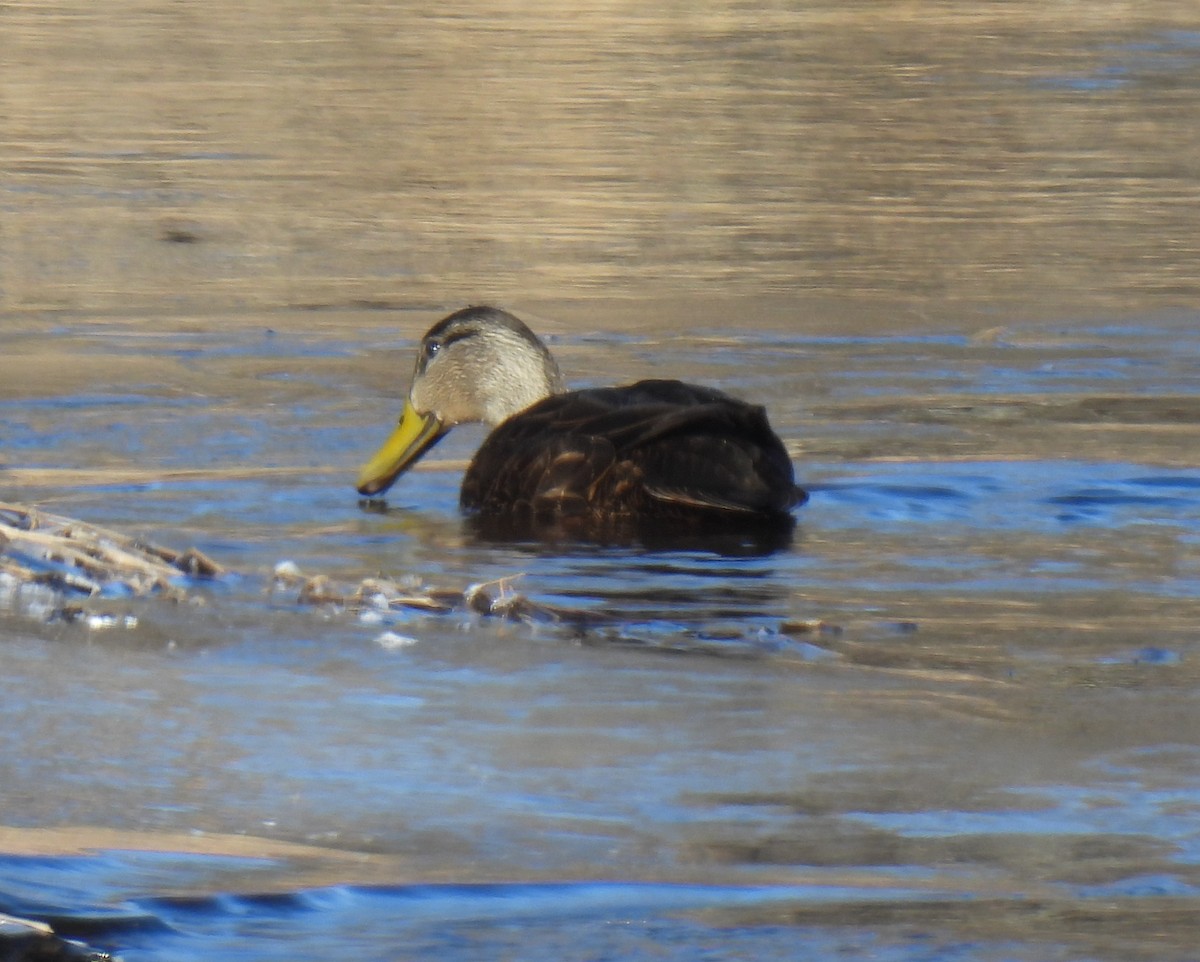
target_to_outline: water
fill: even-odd
[[[1188,945],[1197,876],[1195,686],[1200,470],[1184,462],[1200,399],[1180,371],[1193,318],[1123,328],[1013,329],[1002,337],[743,335],[722,346],[723,384],[767,403],[813,493],[789,548],[771,552],[478,542],[455,511],[459,462],[477,438],[451,436],[430,468],[405,478],[385,512],[367,509],[352,493],[353,472],[393,413],[328,373],[345,365],[370,372],[396,318],[372,312],[283,335],[244,324],[147,338],[139,323],[27,322],[12,350],[60,340],[93,365],[100,350],[145,373],[101,391],[4,401],[6,451],[22,452],[6,475],[24,497],[57,511],[213,554],[240,572],[199,593],[203,608],[115,598],[91,602],[93,609],[138,618],[134,628],[39,622],[13,600],[4,615],[5,792],[7,908],[50,918],[137,958],[270,957],[307,945],[311,957],[364,957],[516,951],[584,957],[708,946],[717,958],[866,950],[896,957],[1038,957],[1053,942],[1068,959],[1112,949],[1077,918],[1106,913],[1134,946],[1149,903],[1170,947]],[[453,590],[504,577],[530,598],[589,618],[514,620],[412,610],[365,619],[335,606],[302,608],[270,575],[281,559],[350,582],[379,572]],[[596,340],[563,334],[558,353],[616,367],[667,354],[685,377],[713,377],[709,333]],[[169,389],[177,363],[208,393]],[[205,439],[201,463],[187,439]]]
[[[1,204],[16,242],[0,251],[6,309],[82,309],[126,313],[367,304],[562,303],[613,325],[603,302],[655,299],[676,307],[676,325],[722,298],[743,318],[761,313],[756,298],[854,294],[926,313],[942,302],[1019,302],[1024,309],[1195,302],[1200,111],[1194,94],[1200,36],[1191,0],[1049,6],[1035,2],[947,2],[933,9],[853,3],[701,4],[682,9],[529,10],[523,3],[456,0],[431,11],[362,2],[333,14],[274,2],[251,9],[217,0],[198,11],[119,0],[104,18],[77,0],[48,13],[22,8],[6,17]]]
[[[836,7],[546,13],[464,4],[428,16],[384,7],[130,10],[101,23],[89,7],[9,12],[0,201],[11,238],[1,249],[0,496],[210,555],[235,570],[214,584],[187,584],[195,605],[111,596],[85,602],[109,622],[46,620],[46,596],[0,592],[0,910],[33,916],[130,960],[484,958],[1188,959],[1195,956],[1200,854],[1197,644],[1200,516],[1195,120],[1200,59],[1189,5],[1166,3],[1079,18],[1036,5],[950,4],[922,13]],[[764,403],[811,493],[790,544],[555,545],[487,541],[457,515],[457,483],[481,431],[459,429],[377,509],[358,502],[352,479],[397,416],[416,339],[445,309],[497,298],[546,334],[570,382],[579,386],[672,374]],[[378,574],[453,593],[495,581],[539,606],[531,617],[303,605],[271,576],[281,560],[347,588]]]

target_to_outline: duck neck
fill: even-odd
[[[562,375],[552,357],[547,354],[543,360],[544,376],[536,378],[508,376],[506,372],[496,371],[493,383],[486,386],[484,393],[489,399],[484,406],[484,421],[490,426],[494,426],[523,411],[547,397],[566,392],[566,387]]]

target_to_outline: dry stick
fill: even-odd
[[[44,560],[77,569],[80,575],[70,572],[38,573],[14,558],[6,559],[5,571],[22,581],[57,581],[74,590],[96,595],[104,581],[119,580],[141,594],[169,588],[171,581],[181,573],[204,577],[214,577],[224,572],[224,568],[195,549],[179,552],[149,544],[107,529],[9,502],[0,502],[0,554],[18,548]]]

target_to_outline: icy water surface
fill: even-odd
[[[204,959],[696,959],[1067,960],[1196,959],[1200,825],[1197,677],[1200,377],[1200,35],[1195,0],[854,2],[549,5],[445,0],[441,4],[57,0],[0,7],[0,497],[214,557],[231,571],[217,582],[183,585],[194,601],[62,598],[0,586],[0,909],[42,919],[135,962]],[[360,505],[352,479],[397,417],[416,339],[438,316],[469,303],[501,303],[542,332],[577,386],[680,375],[766,404],[812,496],[786,543],[527,544],[484,538],[457,515],[457,482],[482,432],[460,429],[378,506]],[[328,580],[330,598],[380,575],[413,592],[462,599],[476,584],[513,614],[306,605],[271,575],[281,561]]]
[[[203,607],[102,597],[87,608],[119,616],[115,627],[47,622],[30,593],[4,596],[2,799],[6,825],[0,908],[44,918],[133,959],[483,957],[662,957],[780,958],[867,954],[879,958],[1186,958],[1194,939],[1200,863],[1196,681],[1200,470],[1188,462],[1196,441],[1195,316],[1088,327],[1009,324],[971,335],[948,327],[888,336],[766,332],[615,335],[550,332],[569,379],[580,385],[657,372],[710,381],[767,405],[812,494],[789,545],[598,546],[497,544],[478,540],[456,512],[456,482],[478,434],[455,435],[392,492],[386,509],[361,503],[351,488],[356,467],[391,424],[414,340],[435,314],[372,311],[196,325],[24,320],[10,329],[11,355],[39,365],[38,344],[55,343],[58,377],[36,398],[3,397],[3,494],[178,547],[195,546],[238,570],[213,586],[194,585]],[[465,610],[360,616],[335,606],[302,606],[270,577],[282,559],[348,584],[377,573],[452,591],[501,578],[535,602],[588,617],[501,619]]]

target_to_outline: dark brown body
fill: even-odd
[[[784,446],[771,429],[763,409],[735,399],[719,391],[672,380],[649,380],[622,387],[584,390],[549,396],[497,426],[481,446],[465,475],[461,491],[461,506],[484,515],[538,523],[576,523],[591,528],[637,522],[755,523],[774,520],[791,525],[790,509],[804,502],[808,496],[795,485],[792,465]]]

